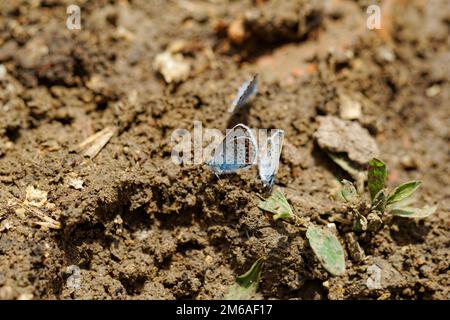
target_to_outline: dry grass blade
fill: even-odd
[[[117,128],[113,126],[109,126],[91,136],[79,144],[76,149],[77,152],[81,152],[86,157],[93,159],[109,141],[116,132]]]
[[[42,210],[37,207],[30,205],[25,204],[21,202],[13,196],[7,193],[0,190],[3,195],[8,199],[6,207],[11,208],[17,207],[21,208],[26,212],[31,213],[35,217],[39,219],[39,221],[33,221],[33,223],[40,226],[45,229],[61,229],[61,225],[60,222],[54,219],[49,216]],[[19,210],[15,210],[16,214]]]
[[[45,214],[42,210],[38,209],[38,208],[27,205],[18,204],[19,206],[23,208],[29,212],[33,213],[36,217],[40,219],[42,221],[38,221],[34,222],[35,224],[39,225],[44,228],[51,229],[61,229],[61,225],[60,222],[59,222]]]

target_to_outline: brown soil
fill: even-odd
[[[279,1],[77,1],[81,8],[82,30],[66,29],[66,7],[75,1],[40,0],[36,1],[2,1],[0,23],[0,62],[7,71],[0,81],[0,297],[46,299],[212,299],[221,298],[238,275],[243,273],[259,256],[267,258],[258,292],[266,299],[449,299],[450,271],[449,109],[450,93],[450,2],[446,0],[381,1],[383,30],[366,29],[366,8],[372,1],[332,0],[327,6],[311,0]],[[254,128],[284,128],[289,145],[282,156],[276,187],[284,190],[296,213],[322,225],[334,219],[343,206],[332,198],[339,177],[346,175],[316,145],[313,138],[320,114],[338,115],[341,93],[361,101],[363,114],[359,121],[377,140],[381,158],[389,165],[389,188],[410,179],[424,180],[419,195],[419,204],[439,205],[436,214],[424,220],[394,219],[375,235],[359,237],[367,258],[357,263],[347,254],[345,275],[333,278],[321,267],[308,245],[304,232],[289,223],[276,221],[256,207],[263,190],[255,169],[217,179],[203,164],[178,166],[171,161],[171,133],[178,128],[192,130],[194,120],[202,121],[204,127],[223,130],[240,121]],[[153,59],[177,40],[185,41],[180,50],[191,66],[190,77],[181,84],[167,84],[152,68]],[[259,73],[259,93],[246,114],[230,120],[227,109],[240,83],[255,73]],[[39,219],[26,208],[18,211],[17,204],[23,202],[30,186],[49,193],[41,211],[62,224],[60,229],[45,229],[35,224]],[[93,160],[74,151],[78,143],[111,124],[120,129]],[[376,263],[383,271],[381,289],[369,289],[366,285],[368,267]],[[67,286],[71,264],[81,268],[81,285],[78,290]],[[84,181],[83,189],[76,189],[67,182],[74,176]]]

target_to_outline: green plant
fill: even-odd
[[[273,213],[273,220],[283,219],[287,219],[293,216],[293,211],[283,193],[279,191],[277,191],[267,199],[263,199],[257,206],[261,209]]]
[[[343,274],[345,270],[345,262],[344,251],[339,241],[335,235],[328,230],[316,227],[310,222],[295,215],[292,209],[283,193],[279,191],[277,191],[267,199],[263,199],[259,204],[258,207],[263,210],[273,213],[273,219],[276,220],[280,219],[292,221],[299,227],[307,227],[306,236],[313,251],[324,268],[331,274],[337,276]]]
[[[364,231],[368,230],[373,231],[378,229],[382,224],[382,218],[386,212],[392,215],[413,218],[423,218],[435,213],[436,207],[425,206],[424,208],[419,208],[408,206],[414,201],[411,197],[414,193],[421,185],[421,181],[411,181],[401,184],[389,193],[385,188],[385,183],[387,176],[387,168],[384,162],[378,159],[374,158],[369,161],[368,174],[368,189],[370,197],[370,205],[366,205],[366,203],[362,196],[357,191],[355,186],[350,182],[346,180],[342,180],[342,187],[339,193],[339,197],[350,206],[351,211],[353,214],[353,227],[355,231]]]
[[[227,294],[225,295],[225,299],[230,300],[237,300],[250,299],[255,295],[261,275],[263,264],[264,266],[264,259],[259,257],[253,264],[248,271],[241,275],[237,277],[235,284],[231,285],[229,289]]]
[[[339,241],[336,236],[329,231],[324,229],[320,229],[312,225],[308,227],[306,234],[312,249],[324,268],[333,275],[337,276],[343,274],[345,271],[345,264],[344,251]]]

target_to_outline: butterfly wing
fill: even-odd
[[[269,138],[268,138],[266,146],[261,150],[260,155],[258,167],[260,177],[264,185],[272,187],[278,170],[282,147],[283,144],[284,132],[283,130],[278,130]]]
[[[246,81],[241,85],[235,98],[232,103],[232,105],[228,111],[232,113],[234,112],[246,104],[256,95],[257,91],[257,76],[255,75],[250,81]]]
[[[250,129],[244,125],[238,124],[228,132],[223,140],[214,151],[214,156],[208,163],[216,173],[229,173],[237,171],[239,169],[247,168],[254,164],[257,157],[257,148],[256,141]]]

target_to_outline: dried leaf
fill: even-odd
[[[309,241],[311,247],[324,268],[330,273],[335,276],[342,275],[345,271],[345,264],[344,251],[337,237],[327,230],[322,230],[311,225],[307,230],[306,235]]]

